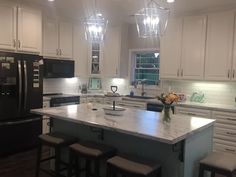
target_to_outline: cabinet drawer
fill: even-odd
[[[214,143],[214,150],[217,151],[231,153],[236,154],[236,147],[235,146],[221,145],[223,144]]]
[[[211,111],[209,110],[205,110],[193,108],[189,108],[181,107],[176,106],[175,109],[175,113],[178,114],[193,116],[195,116],[207,118],[211,118]]]
[[[224,112],[213,111],[212,114],[212,118],[216,119],[216,122],[220,124],[232,125],[236,125],[236,113],[232,113]]]
[[[232,129],[225,129],[217,127],[215,129],[215,133],[221,135],[232,137],[236,138],[236,130]]]
[[[138,104],[134,102],[130,102],[123,101],[116,103],[120,106],[129,108],[133,108],[146,110],[146,104]]]

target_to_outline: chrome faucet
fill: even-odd
[[[146,81],[146,79],[142,79],[144,80],[141,80],[142,89],[141,96],[144,96],[146,94],[145,90],[145,86],[144,88]]]

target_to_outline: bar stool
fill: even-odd
[[[116,151],[114,148],[105,145],[92,142],[81,142],[70,145],[69,167],[68,172],[68,177],[71,177],[74,169],[76,176],[77,177],[78,177],[81,172],[85,171],[85,176],[88,177],[92,176],[99,177],[100,171],[100,164],[101,160],[103,160],[107,158],[109,158],[115,155]],[[80,168],[79,159],[81,158],[85,159],[85,169],[84,168]],[[91,166],[92,166],[91,162],[95,163],[94,164],[94,174],[92,174]]]
[[[228,153],[218,152],[214,152],[212,153],[202,160],[200,161],[199,176],[200,177],[204,177],[204,171],[210,171],[211,173],[211,177],[215,177],[216,172],[218,174],[224,175],[227,177],[234,177],[232,176],[236,175],[236,155],[235,155]]]
[[[52,133],[51,133],[39,135],[39,139],[40,141],[38,146],[37,155],[36,173],[35,176],[38,177],[39,175],[40,170],[52,176],[61,177],[60,172],[66,169],[60,169],[61,164],[65,166],[69,164],[67,164],[61,160],[61,148],[69,146],[71,144],[72,144],[77,141],[77,139],[73,137],[68,136],[59,132],[54,132]],[[50,148],[54,148],[55,152],[55,156],[53,156],[43,159],[41,159],[42,152],[42,148],[44,145],[50,147]],[[55,172],[54,172],[41,168],[41,163],[51,160],[54,159],[55,159]]]
[[[132,157],[125,155],[120,155],[112,158],[107,161],[107,177],[114,177],[118,175],[119,174],[123,176],[121,177],[148,177],[156,175],[156,177],[161,177],[161,167],[159,164],[151,162],[147,160],[141,159],[136,157]]]

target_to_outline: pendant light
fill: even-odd
[[[152,0],[146,5],[148,6],[144,8],[139,10],[134,16],[135,16],[136,23],[139,36],[139,37],[143,38],[154,37],[162,36],[164,33],[166,29],[170,12],[170,9],[168,8],[163,7],[159,4],[153,0]]]
[[[87,40],[94,43],[99,43],[103,41],[104,41],[104,37],[105,35],[108,22],[109,21],[105,19],[101,13],[97,11],[96,6],[96,0],[95,1],[95,9],[93,10],[93,14],[88,18],[86,19],[84,23],[85,27],[85,34],[86,40]]]

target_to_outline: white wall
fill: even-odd
[[[151,48],[155,48],[159,49],[160,47],[160,45],[159,38],[139,38],[136,25],[132,24],[134,25],[129,25],[128,37],[129,45],[129,49],[140,49]]]

